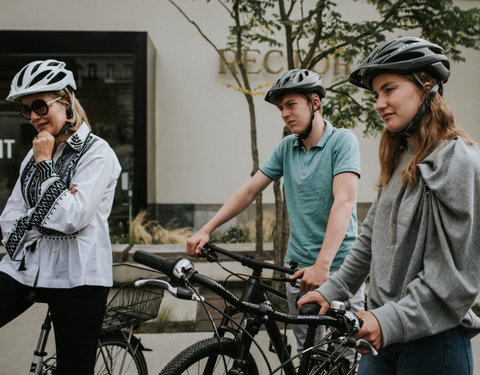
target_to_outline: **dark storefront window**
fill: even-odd
[[[128,36],[135,41],[138,33],[72,33],[78,40],[82,40],[82,34],[99,34],[94,45],[69,43],[65,40],[63,47],[61,42],[65,37],[64,33],[57,33],[58,39],[49,32],[0,32],[0,38],[2,33],[8,33],[18,38],[18,43],[10,51],[0,48],[0,209],[2,210],[16,181],[21,162],[30,148],[35,131],[31,125],[20,117],[17,104],[4,101],[10,89],[11,79],[24,65],[32,61],[51,58],[65,61],[68,67],[74,74],[77,84],[76,95],[85,109],[94,133],[108,141],[116,153],[122,167],[122,173],[117,186],[110,222],[117,232],[122,228],[126,232],[129,220],[140,208],[145,206],[146,195],[144,188],[146,184],[145,161],[146,105],[137,101],[145,98],[145,75],[146,67],[140,46],[130,45],[131,51],[125,51],[121,43],[114,42]],[[44,52],[29,49],[32,40],[40,41],[49,37],[60,42],[54,51]],[[22,40],[30,35],[30,40],[26,50],[21,50]]]

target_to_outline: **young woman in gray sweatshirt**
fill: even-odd
[[[364,351],[357,374],[409,374],[474,374],[470,338],[480,331],[480,319],[470,310],[480,289],[480,229],[480,151],[478,145],[456,124],[453,114],[442,98],[443,86],[450,74],[450,64],[441,47],[419,38],[406,37],[387,41],[379,45],[350,76],[350,83],[374,92],[376,99],[376,108],[386,125],[380,141],[379,159],[381,168],[378,183],[378,194],[362,226],[361,232],[341,269],[318,289],[305,295],[299,302],[299,307],[305,303],[315,301],[322,306],[320,313],[326,313],[330,301],[346,299],[357,290],[368,276],[370,281],[366,310],[356,313],[365,322],[356,337],[369,341],[380,353],[376,357]]]

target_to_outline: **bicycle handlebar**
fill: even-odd
[[[211,243],[208,243],[203,247],[201,255],[207,259],[208,261],[213,262],[217,260],[216,255],[211,253],[220,253],[240,262],[244,266],[248,267],[254,270],[269,269],[278,271],[283,272],[287,274],[291,274],[295,273],[295,269],[280,266],[256,259],[256,258],[246,255],[242,255],[234,253],[230,251],[219,247]]]
[[[272,318],[276,321],[294,324],[306,324],[310,323],[335,327],[341,334],[352,335],[360,329],[361,321],[352,311],[344,311],[334,308],[330,308],[326,315],[309,314],[305,315],[288,314],[276,311],[271,305],[269,301],[259,304],[243,301],[220,284],[204,275],[199,274],[194,268],[190,261],[186,259],[169,260],[163,257],[139,249],[133,255],[133,259],[137,262],[164,273],[171,278],[186,282],[191,280],[211,290],[240,310],[262,316],[264,320]],[[292,273],[293,270],[263,262],[251,257],[238,255],[210,244],[214,251],[220,252],[228,256],[233,255],[232,258],[253,269],[269,268]],[[200,301],[204,298],[186,288],[173,288],[167,281],[162,281],[159,287],[166,289],[173,295],[181,299],[191,299]],[[354,340],[355,346],[370,350],[374,357],[379,353],[364,339]],[[140,280],[135,283],[151,284],[159,284],[157,279]]]
[[[305,324],[312,323],[323,325],[330,325],[335,327],[345,333],[350,333],[355,329],[355,322],[347,321],[345,319],[326,315],[302,315],[290,314],[277,311],[268,303],[257,304],[249,302],[243,301],[220,284],[214,280],[200,274],[194,270],[193,266],[187,259],[169,260],[163,257],[141,250],[137,250],[133,255],[133,259],[137,262],[155,269],[164,273],[170,277],[179,280],[190,280],[211,290],[231,304],[244,311],[251,313],[262,315],[280,322],[289,323]]]
[[[156,256],[150,253],[143,250],[138,250],[133,255],[133,259],[137,262],[162,272],[171,278],[173,275],[173,270],[178,260],[169,260],[165,258],[160,256]]]

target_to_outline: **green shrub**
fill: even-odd
[[[142,333],[161,333],[184,332],[191,332],[195,331],[196,326],[195,321],[172,321],[173,309],[171,306],[166,305],[162,305],[156,319],[146,322],[142,323],[135,332]]]
[[[227,229],[219,234],[213,233],[210,239],[211,242],[224,243],[241,243],[250,242],[250,232],[248,228],[240,225],[235,225],[237,226],[232,226]]]

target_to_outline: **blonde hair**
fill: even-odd
[[[405,168],[402,173],[402,183],[405,187],[408,183],[416,183],[417,179],[417,166],[424,159],[442,142],[456,137],[460,137],[470,144],[479,145],[462,129],[458,125],[450,108],[446,103],[441,95],[437,92],[432,97],[425,113],[415,134],[419,140],[418,147]],[[380,175],[377,184],[377,189],[381,190],[387,185],[395,169],[398,156],[406,146],[405,140],[396,138],[392,138],[392,133],[386,127],[381,136],[379,149]],[[426,72],[417,73],[422,83],[429,82],[433,85],[437,83],[436,79]],[[412,74],[404,76],[413,83],[412,84],[419,85]]]
[[[73,111],[73,116],[71,119],[67,119],[67,122],[73,124],[68,130],[73,133],[79,129],[83,122],[85,122],[91,131],[91,127],[84,109],[78,100],[73,93],[66,89],[62,89],[53,93],[57,97],[61,97],[62,99],[58,101],[64,104],[64,105],[69,106]]]

